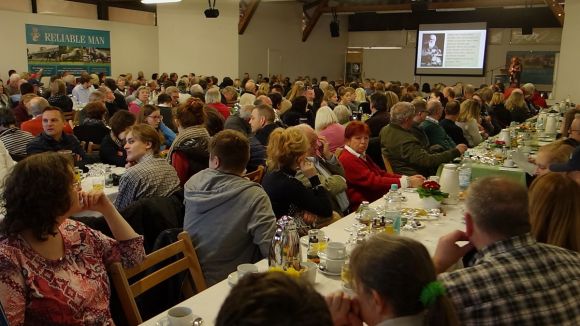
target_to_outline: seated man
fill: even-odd
[[[252,112],[251,117],[249,121],[253,133],[263,146],[268,146],[269,137],[273,130],[279,127],[275,122],[276,115],[273,109],[266,105],[258,105]]]
[[[439,125],[439,120],[442,116],[443,112],[443,108],[441,104],[438,100],[434,99],[427,102],[427,111],[428,115],[424,121],[420,124],[420,128],[424,131],[428,138],[431,145],[437,145],[441,146],[444,150],[448,150],[453,148],[456,146],[455,142],[451,139],[444,129]]]
[[[239,264],[256,262],[268,256],[272,238],[276,228],[276,219],[268,196],[260,185],[241,177],[249,159],[249,144],[247,138],[238,131],[224,130],[215,135],[211,140],[209,145],[210,159],[209,168],[201,171],[191,177],[184,186],[185,208],[184,229],[191,235],[208,287],[226,278]]]
[[[576,325],[580,324],[580,307],[578,293],[580,293],[580,253],[537,242],[530,233],[527,190],[514,181],[497,177],[487,177],[475,181],[469,188],[465,212],[466,232],[456,230],[440,239],[433,259],[437,272],[443,272],[460,259],[467,252],[473,248],[477,250],[471,266],[439,275],[439,279],[444,283],[448,296],[454,304],[461,324],[470,325]],[[462,247],[455,244],[458,241],[470,241]]]
[[[124,147],[127,154],[127,170],[121,177],[119,183],[119,193],[115,200],[115,205],[119,211],[123,210],[133,202],[141,198],[158,197],[168,197],[180,190],[180,185],[178,176],[176,170],[163,158],[158,157],[160,150],[160,140],[159,135],[153,127],[145,124],[137,124],[127,129],[126,134],[126,143]]]
[[[347,210],[349,206],[348,198],[346,193],[347,187],[345,176],[345,172],[340,162],[336,156],[330,152],[328,141],[322,137],[318,137],[313,128],[306,124],[300,124],[297,127],[303,130],[310,143],[310,150],[308,154],[308,159],[312,161],[318,173],[321,184],[326,188],[331,196],[333,210],[342,216]],[[301,171],[297,171],[296,177],[307,187],[312,187],[309,180],[304,175]]]
[[[460,110],[460,106],[459,102],[453,100],[447,103],[445,107],[445,118],[440,121],[439,123],[455,144],[469,144],[463,133],[463,129],[455,124],[457,120]]]
[[[11,109],[7,108],[2,108],[0,111],[0,139],[4,144],[9,153],[14,160],[20,160],[26,156],[26,146],[34,137],[28,132],[21,130],[15,126],[16,120]]]
[[[20,126],[21,129],[30,133],[34,136],[38,136],[39,134],[43,132],[43,127],[42,116],[44,109],[50,106],[47,100],[41,97],[34,97],[25,105],[33,117],[30,120],[23,122]],[[70,125],[65,121],[65,124],[63,130],[66,134],[72,135],[73,131]]]
[[[386,127],[381,130],[380,137],[382,153],[388,158],[395,173],[406,175],[412,175],[421,174],[426,177],[434,175],[440,164],[448,162],[461,155],[468,147],[463,144],[458,145],[454,148],[438,153],[430,153],[414,135],[411,130],[415,113],[413,104],[405,102],[399,102],[392,107],[391,112],[391,123]]]
[[[269,273],[250,274],[243,277],[231,291],[221,307],[215,322],[215,326],[246,325],[290,325],[313,326],[333,326],[333,321],[323,297],[309,284],[303,281],[279,272],[271,272]]]
[[[576,114],[575,117],[570,125],[570,127],[568,131],[569,133],[568,137],[564,140],[565,143],[570,145],[574,147],[576,147],[580,146],[580,114]]]
[[[266,166],[266,149],[255,136],[251,134],[251,127],[249,123],[252,111],[255,109],[254,105],[246,105],[241,107],[238,112],[229,116],[224,123],[224,129],[236,130],[239,131],[249,138],[250,150],[250,158],[247,164],[246,169],[247,172],[255,171],[259,166]]]
[[[69,135],[64,132],[66,122],[63,113],[59,108],[49,106],[44,109],[42,113],[42,123],[43,131],[28,144],[26,150],[28,155],[50,151],[71,150],[75,157],[77,162],[85,159],[86,155],[77,138],[73,135]]]
[[[549,167],[550,171],[557,172],[565,172],[569,178],[573,179],[576,183],[580,184],[580,146],[575,149],[570,158],[568,162],[560,164],[551,164]]]

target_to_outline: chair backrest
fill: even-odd
[[[263,165],[261,165],[254,171],[246,174],[242,177],[249,179],[251,181],[261,184],[262,180],[264,175],[265,169]]]
[[[392,166],[388,158],[388,157],[383,154],[382,157],[385,167],[386,172],[390,173],[394,173]]]
[[[64,118],[65,116],[65,121],[74,120],[75,114],[77,112],[73,111],[69,111],[71,112],[63,112]]]
[[[184,271],[188,270],[195,287],[195,292],[188,277],[182,289],[186,297],[190,297],[196,293],[205,290],[207,287],[198,258],[196,254],[190,238],[187,232],[183,231],[178,236],[178,241],[162,248],[146,256],[145,260],[140,264],[131,268],[125,269],[120,262],[113,263],[110,268],[111,276],[113,283],[129,325],[137,325],[143,322],[136,303],[135,298],[164,281]],[[129,284],[129,279],[148,270],[159,263],[177,255],[182,253],[183,257]]]

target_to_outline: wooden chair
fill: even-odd
[[[164,281],[184,271],[188,271],[191,278],[187,277],[182,287],[182,291],[186,297],[190,297],[196,293],[206,290],[207,286],[196,254],[190,238],[187,232],[183,231],[178,236],[178,241],[149,254],[141,264],[128,269],[123,268],[122,264],[118,262],[112,264],[110,269],[111,277],[129,325],[137,325],[143,322],[135,300],[135,298]],[[163,267],[150,274],[143,277],[129,285],[129,279],[178,254],[183,254],[182,258]],[[190,285],[193,280],[194,288]]]
[[[386,172],[390,173],[394,173],[392,166],[388,158],[388,157],[383,154],[382,157],[385,167]]]
[[[87,148],[87,153],[90,154],[99,152],[100,148],[100,144],[96,144],[92,142],[89,142]]]
[[[245,174],[243,177],[255,182],[259,184],[261,184],[261,182],[263,178],[265,170],[265,167],[262,165],[260,165],[255,171]]]
[[[73,110],[74,111],[66,112],[63,113],[66,121],[68,121],[73,120],[74,122],[75,113],[77,113]]]

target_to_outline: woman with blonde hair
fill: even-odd
[[[508,127],[511,123],[512,120],[510,112],[506,109],[505,104],[504,97],[503,93],[499,92],[494,92],[492,96],[490,104],[489,113],[495,123],[502,129]]]
[[[293,101],[296,97],[301,96],[302,96],[304,92],[306,89],[303,82],[301,81],[296,81],[286,96],[286,97],[289,101]]]
[[[468,142],[469,147],[475,147],[483,141],[483,129],[480,125],[481,115],[481,106],[477,100],[469,99],[462,102],[460,106],[460,111],[456,123],[456,125],[462,128],[464,136]]]
[[[506,109],[510,112],[511,120],[521,123],[526,121],[531,115],[525,101],[524,93],[519,89],[514,89],[511,93],[507,100],[506,99],[505,105]]]
[[[268,83],[264,82],[263,82],[259,85],[258,92],[261,92],[267,95],[268,94],[270,93],[270,85]]]
[[[50,91],[51,95],[48,99],[49,104],[53,106],[59,107],[63,112],[71,112],[73,109],[73,103],[70,97],[66,95],[67,92],[66,87],[66,83],[60,79],[55,79],[50,85]]]
[[[531,232],[535,237],[537,241],[557,246],[578,252],[580,251],[580,202],[577,197],[580,192],[580,185],[573,180],[562,173],[548,173],[539,177],[532,183],[529,193],[529,208],[531,228]]]
[[[359,304],[354,304],[349,297],[340,292],[327,296],[327,303],[334,321],[341,320],[357,320],[368,325],[459,325],[452,302],[445,293],[445,287],[437,278],[435,269],[428,251],[421,243],[410,238],[390,235],[385,233],[380,233],[357,245],[350,257],[351,281]],[[350,310],[344,307],[350,305]]]
[[[389,113],[392,106],[399,102],[399,98],[396,93],[395,93],[391,91],[387,91],[386,90],[385,95],[387,99],[386,106],[386,112]]]
[[[325,137],[329,144],[329,148],[330,152],[334,153],[336,149],[344,146],[345,140],[344,136],[345,128],[344,126],[338,123],[338,119],[335,113],[327,106],[322,106],[317,112],[315,120],[315,129],[319,136]]]
[[[287,129],[278,128],[271,133],[267,148],[267,160],[268,172],[264,178],[262,184],[271,201],[274,212],[277,218],[287,215],[294,216],[302,216],[302,221],[309,225],[316,222],[316,216],[329,219],[333,213],[328,191],[322,186],[314,163],[306,159],[310,148],[310,143],[302,129],[298,127],[291,127]],[[310,182],[311,187],[304,186],[302,182],[295,177],[299,169]]]
[[[557,163],[565,163],[569,161],[570,156],[574,149],[571,145],[567,144],[563,141],[559,140],[546,145],[540,147],[537,153],[535,160],[536,169],[535,170],[535,176],[541,176],[550,172],[549,168],[550,164]]]
[[[326,104],[326,105],[332,109],[334,109],[338,104],[338,97],[336,91],[333,89],[329,88],[324,92],[323,101],[323,106],[325,102]]]

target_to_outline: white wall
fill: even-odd
[[[580,66],[578,58],[580,51],[580,43],[578,39],[578,32],[580,29],[580,2],[576,1],[567,1],[565,9],[566,14],[563,28],[562,43],[558,66],[559,67],[556,81],[556,85],[554,93],[554,99],[559,100],[563,100],[569,95],[572,101],[576,103],[580,103]]]
[[[176,72],[180,75],[193,72],[197,75],[214,75],[220,79],[226,76],[236,76],[238,72],[238,38],[237,29],[239,17],[238,1],[217,1],[216,6],[220,13],[219,17],[214,19],[206,19],[203,11],[208,8],[206,1],[196,0],[186,0],[180,3],[159,5],[157,19],[159,34],[159,70],[166,72]]]
[[[488,42],[486,64],[486,71],[488,71],[484,77],[433,76],[414,76],[415,43],[404,42],[405,37],[401,36],[402,31],[372,32],[363,32],[349,33],[349,44],[356,46],[403,46],[401,50],[363,50],[363,77],[368,78],[374,78],[386,80],[397,80],[404,82],[432,83],[441,82],[448,84],[453,84],[459,81],[477,86],[484,83],[488,84],[492,82],[492,68],[494,76],[500,74],[499,67],[505,67],[507,51],[560,51],[560,45],[552,42],[548,44],[510,44],[512,29],[494,29],[490,34],[495,33],[502,38],[499,44],[489,44],[490,39],[488,35]],[[536,85],[540,90],[551,90],[551,85]],[[554,34],[559,35],[557,29]],[[384,34],[380,37],[376,34]],[[369,34],[367,35],[356,35],[358,34]]]
[[[332,17],[328,15],[322,15],[306,42],[302,42],[302,12],[301,3],[295,2],[261,2],[244,34],[240,36],[239,71],[241,76],[246,71],[253,77],[260,73],[266,76],[268,72],[268,51],[270,51],[270,74],[282,74],[291,78],[307,75],[314,77],[325,75],[332,79],[342,78],[345,64],[345,53],[348,39],[347,16],[339,16],[340,23],[340,38],[331,38],[329,27]]]
[[[157,27],[114,22],[82,19],[59,16],[0,11],[0,30],[4,31],[2,38],[3,45],[0,63],[0,76],[6,81],[8,69],[14,69],[19,72],[27,70],[25,23],[34,24],[78,28],[105,30],[110,31],[111,43],[111,68],[113,77],[122,73],[131,72],[135,75],[137,71],[142,70],[148,76],[159,70],[158,63],[158,40]]]

